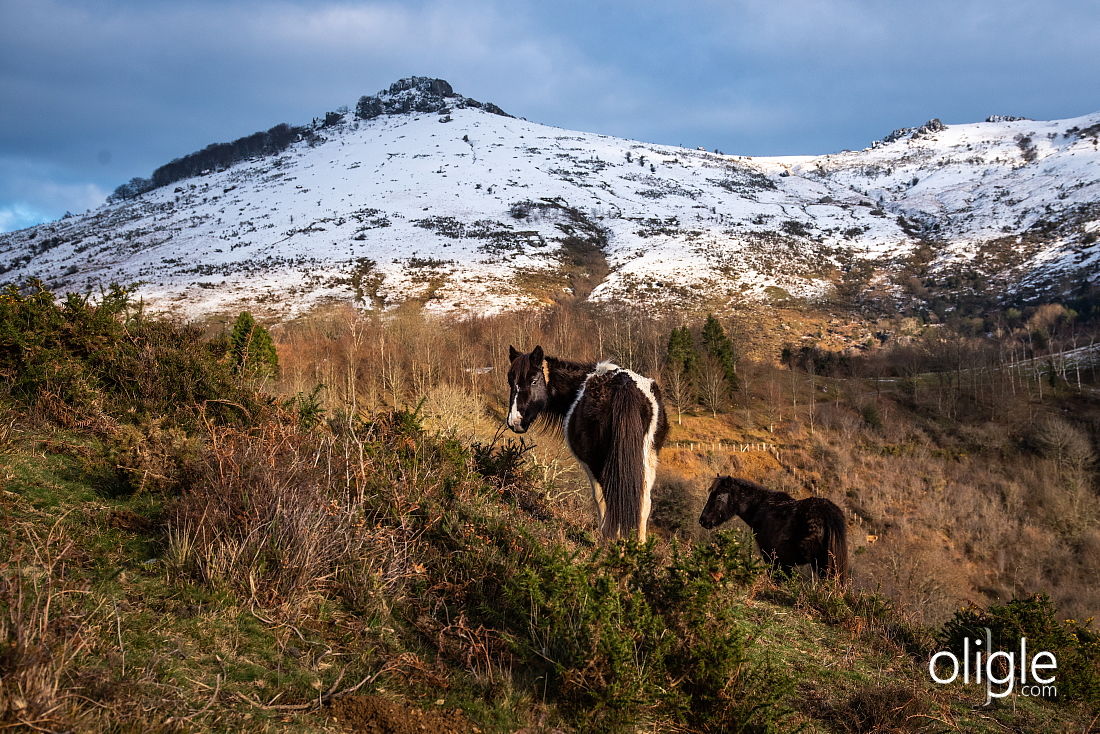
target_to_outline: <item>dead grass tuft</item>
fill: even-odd
[[[177,573],[191,575],[217,587],[228,586],[246,594],[255,604],[303,612],[322,590],[336,586],[353,587],[360,603],[364,590],[384,586],[386,579],[400,574],[407,550],[391,537],[378,537],[369,524],[368,493],[378,488],[371,475],[371,464],[353,431],[340,443],[332,435],[301,432],[296,426],[272,423],[251,431],[212,428],[209,453],[193,483],[177,503],[168,528],[167,563]],[[393,510],[400,513],[407,503],[398,502]]]
[[[84,585],[71,580],[67,571],[74,544],[62,538],[62,523],[59,519],[45,538],[30,529],[28,543],[20,544],[8,561],[0,565],[0,728],[20,728],[42,731],[74,728],[87,719],[89,713],[70,685],[80,670],[80,658],[96,637],[100,625],[98,609],[88,610],[84,597],[88,592]]]

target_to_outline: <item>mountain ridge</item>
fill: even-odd
[[[84,290],[109,282],[142,282],[138,292],[156,307],[198,315],[249,306],[288,316],[330,300],[381,308],[413,300],[435,311],[481,313],[543,305],[559,300],[625,301],[669,308],[719,308],[749,300],[819,299],[850,291],[863,300],[919,301],[921,287],[907,288],[903,271],[919,260],[918,278],[948,288],[994,289],[1009,298],[1057,297],[1095,282],[1100,226],[1100,113],[1053,122],[991,117],[992,122],[948,126],[937,120],[898,131],[862,150],[814,156],[748,157],[651,144],[536,124],[458,94],[442,79],[410,77],[358,102],[355,113],[336,111],[308,126],[284,129],[274,149],[255,135],[234,141],[252,155],[208,167],[145,190],[127,192],[82,215],[0,236],[0,278],[14,281],[40,275],[61,290]],[[200,159],[179,168],[186,173],[204,164]]]

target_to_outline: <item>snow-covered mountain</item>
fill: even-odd
[[[195,315],[247,306],[287,315],[327,301],[352,301],[373,308],[415,299],[436,310],[486,312],[573,298],[716,307],[746,298],[821,297],[842,283],[858,289],[899,290],[900,272],[917,260],[930,280],[962,270],[978,274],[985,287],[1034,293],[1096,278],[1100,270],[1100,113],[1051,123],[999,118],[984,123],[945,126],[937,121],[892,134],[867,149],[823,156],[754,158],[658,145],[556,128],[508,116],[499,108],[456,95],[444,81],[415,77],[359,101],[354,111],[299,128],[282,128],[175,161],[94,211],[0,236],[0,279],[15,281],[38,275],[60,289],[82,290],[107,282],[139,283],[147,302]]]

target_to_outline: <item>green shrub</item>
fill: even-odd
[[[235,372],[245,372],[261,376],[274,376],[278,374],[278,358],[274,343],[269,332],[263,325],[259,324],[249,312],[242,312],[236,320],[228,336],[229,346],[229,354]]]
[[[985,639],[985,628],[990,630],[994,650],[1019,651],[1020,637],[1027,637],[1029,652],[1049,651],[1055,654],[1057,662],[1056,676],[1057,700],[1083,700],[1093,705],[1100,704],[1100,633],[1074,620],[1058,620],[1054,602],[1044,594],[1012,600],[1003,605],[992,605],[988,609],[972,606],[958,611],[943,627],[939,636],[939,643],[961,655],[964,639]]]
[[[238,421],[253,418],[263,403],[256,394],[234,378],[215,344],[205,340],[197,327],[146,317],[121,286],[112,286],[96,299],[70,293],[61,301],[39,281],[32,280],[23,287],[9,286],[0,293],[0,384],[17,402],[36,407],[47,417],[68,425],[107,425],[106,417],[130,421],[148,417],[195,415],[201,411],[209,418]]]
[[[876,404],[872,403],[868,403],[861,408],[860,413],[866,425],[879,432],[883,427],[883,421],[880,410]]]
[[[753,659],[750,640],[739,628],[726,590],[762,572],[749,547],[732,533],[717,533],[712,542],[683,549],[675,545],[666,563],[657,557],[654,544],[620,543],[582,560],[552,548],[529,560],[506,584],[495,622],[512,633],[516,655],[525,660],[582,731],[632,731],[641,726],[687,724],[697,731],[772,731],[787,715],[782,700],[789,688],[785,680]]]
[[[520,439],[510,438],[503,443],[491,442],[474,442],[471,446],[474,470],[483,477],[489,480],[500,489],[504,491],[514,488],[516,484],[530,481],[530,472],[525,457],[535,446]]]
[[[195,475],[203,458],[203,446],[201,441],[178,427],[165,426],[165,420],[161,418],[145,421],[136,426],[124,424],[112,433],[107,451],[109,460],[119,479],[123,489],[131,493],[154,492],[172,492],[178,490],[186,479]]]
[[[300,392],[282,402],[283,408],[295,414],[301,427],[307,429],[317,426],[324,418],[326,411],[321,401],[320,394],[326,387],[318,383],[309,393]]]
[[[22,289],[15,286],[7,286],[0,295],[0,376],[13,396],[31,401],[45,393],[50,393],[66,403],[83,405],[93,402],[103,385],[103,378],[95,374],[95,367],[109,360],[121,347],[123,332],[121,322],[125,317],[128,299],[124,290],[114,285],[94,306],[88,298],[69,295],[62,304],[41,282],[32,280]]]
[[[683,476],[667,471],[660,476],[653,489],[653,503],[650,523],[656,527],[662,528],[681,540],[703,539],[705,532],[698,523],[699,508],[694,482]]]

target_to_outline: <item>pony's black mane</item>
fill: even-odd
[[[595,363],[580,363],[554,357],[547,356],[545,360],[550,378],[547,383],[548,395],[546,405],[539,419],[545,426],[559,429],[569,409],[573,404],[587,376],[595,370]]]

